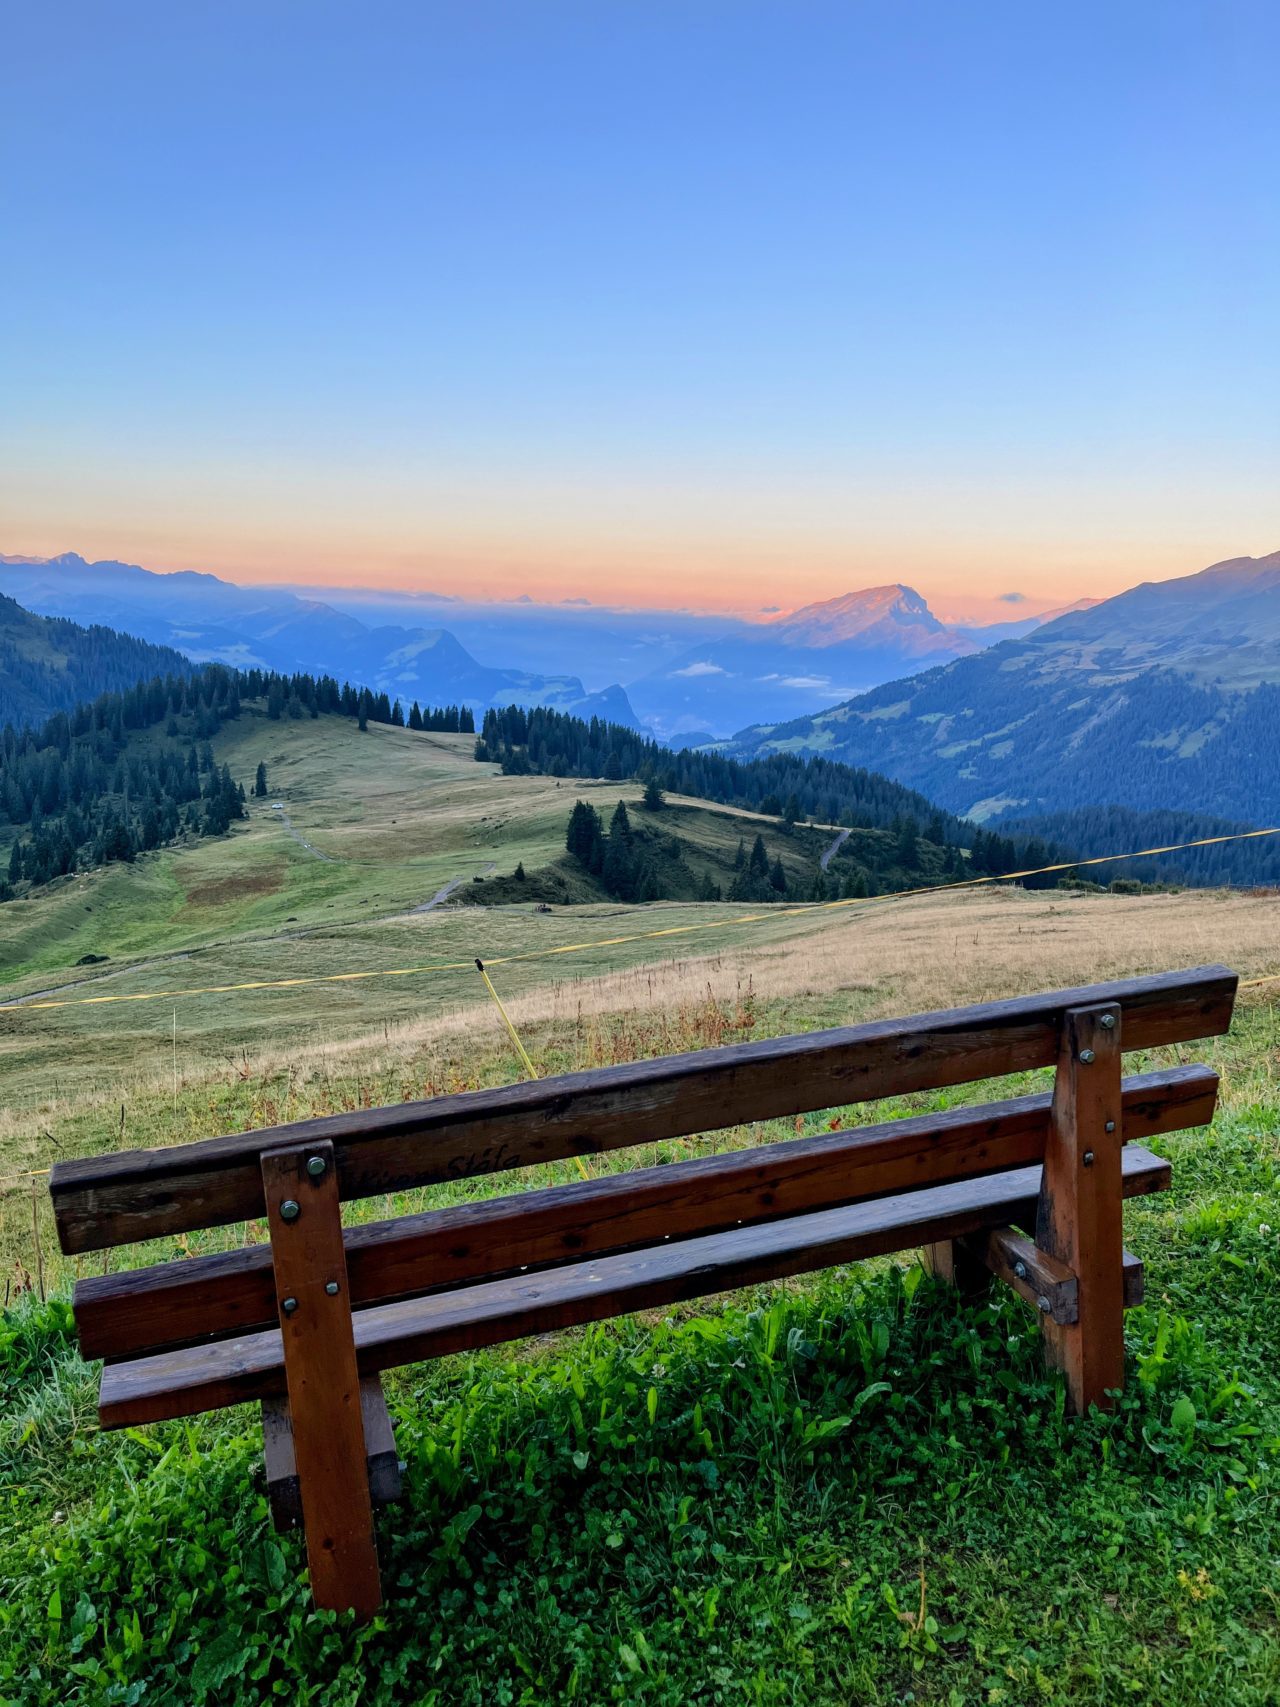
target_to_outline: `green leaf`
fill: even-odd
[[[1189,1432],[1194,1429],[1197,1419],[1196,1407],[1189,1397],[1183,1395],[1178,1398],[1173,1407],[1170,1420],[1172,1427],[1180,1432]]]
[[[228,1630],[216,1637],[201,1650],[191,1670],[191,1684],[197,1700],[201,1700],[211,1692],[217,1690],[229,1679],[242,1670],[254,1650],[245,1644],[242,1634],[236,1630]]]

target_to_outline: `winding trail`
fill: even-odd
[[[429,912],[449,898],[460,886],[477,876],[486,876],[496,868],[496,861],[489,861],[484,864],[477,873],[460,875],[452,879],[440,888],[432,898],[410,910],[410,916]]]
[[[826,872],[830,862],[851,835],[851,829],[846,828],[839,831],[834,840],[821,856],[820,863],[821,870]]]
[[[336,857],[317,848],[303,837],[301,833],[294,827],[287,811],[282,809],[278,811],[271,811],[268,815],[281,823],[289,836],[303,848],[322,862],[337,863]]]

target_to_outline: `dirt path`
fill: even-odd
[[[832,843],[821,856],[820,867],[825,873],[830,862],[851,834],[851,830],[846,828],[839,831]]]
[[[336,857],[320,850],[304,838],[294,826],[286,810],[271,811],[268,815],[282,824],[288,835],[303,848],[322,862],[337,863]]]
[[[409,914],[414,915],[429,912],[449,898],[455,891],[473,876],[486,876],[496,868],[496,862],[488,861],[476,874],[464,874],[452,879],[439,889],[431,899],[411,909]]]

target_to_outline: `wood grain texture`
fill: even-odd
[[[1215,966],[851,1027],[736,1045],[242,1134],[159,1150],[124,1152],[54,1165],[50,1185],[62,1250],[71,1254],[258,1217],[264,1212],[258,1158],[268,1148],[323,1141],[333,1143],[346,1199],[627,1147],[764,1119],[941,1087],[1053,1064],[1066,1011],[1082,1006],[1117,1002],[1124,1012],[1126,1048],[1147,1048],[1221,1034],[1229,1026],[1237,979],[1228,968]]]
[[[302,1525],[303,1515],[288,1399],[282,1394],[261,1401],[267,1490],[274,1528],[284,1532]],[[397,1501],[402,1491],[400,1462],[380,1376],[373,1374],[360,1379],[360,1399],[370,1497],[374,1507]]]
[[[1032,1163],[1044,1156],[1052,1099],[1047,1093],[610,1176],[583,1184],[533,1191],[347,1230],[345,1243],[353,1307],[657,1242],[686,1238]],[[73,1302],[84,1357],[120,1359],[262,1328],[277,1318],[270,1250],[260,1246],[79,1281]],[[1210,1122],[1219,1080],[1208,1068],[1192,1066],[1130,1077],[1123,1086],[1123,1137],[1137,1141]]]
[[[1116,1003],[1071,1010],[1065,1019],[1055,1088],[1051,1135],[1046,1150],[1036,1225],[1036,1245],[1076,1274],[1078,1314],[1072,1323],[1045,1320],[1046,1355],[1066,1376],[1069,1411],[1082,1415],[1092,1404],[1109,1409],[1124,1378],[1121,1086],[1121,1009]]]
[[[261,1175],[271,1235],[275,1284],[281,1307],[280,1351],[283,1361],[312,1592],[318,1607],[353,1611],[360,1620],[371,1618],[382,1602],[368,1479],[360,1391],[342,1237],[339,1195],[331,1145],[311,1143],[266,1153],[261,1159]],[[291,1220],[281,1206],[293,1202],[301,1211]],[[318,1178],[309,1171],[319,1163],[324,1168]]]
[[[1035,1218],[1042,1169],[1038,1166],[668,1245],[574,1264],[535,1275],[503,1280],[358,1311],[354,1320],[358,1362],[365,1373],[758,1283],[1005,1225],[1030,1226]],[[150,1422],[265,1396],[278,1388],[282,1356],[279,1330],[106,1366],[100,1394],[100,1419],[105,1429]],[[1126,1198],[1167,1189],[1171,1171],[1168,1162],[1133,1144],[1123,1152],[1123,1187]]]

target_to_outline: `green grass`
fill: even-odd
[[[1115,1416],[1065,1421],[1059,1380],[1044,1375],[1035,1316],[1006,1292],[966,1308],[904,1258],[681,1310],[400,1372],[389,1395],[407,1471],[407,1499],[379,1520],[387,1608],[367,1631],[309,1609],[299,1539],[271,1534],[260,1477],[260,1431],[251,1409],[108,1436],[93,1427],[94,1374],[74,1356],[65,1304],[22,1302],[0,1332],[0,1702],[32,1706],[137,1702],[385,1704],[684,1703],[1160,1703],[1261,1707],[1280,1698],[1280,1386],[1275,1299],[1280,1277],[1280,1120],[1272,1075],[1280,1034],[1274,1008],[1244,1008],[1230,1037],[1195,1050],[1224,1074],[1223,1107],[1212,1131],[1169,1138],[1174,1191],[1127,1206],[1126,1241],[1147,1263],[1147,1305],[1127,1317],[1128,1387]],[[193,1130],[286,1091],[282,1084],[225,1084],[205,1111],[191,1092],[180,1112]],[[766,1032],[828,1017],[795,1004],[720,1016],[729,1032]],[[636,1052],[634,1021],[618,1018],[578,1045],[580,1055]],[[390,1094],[423,1063],[387,1059],[361,1096]],[[433,1063],[432,1071],[502,1076],[497,1060]]]
[[[6,999],[46,991],[69,998],[175,992],[175,1001],[0,1012],[0,1061],[9,1109],[31,1109],[87,1081],[130,1099],[135,1079],[170,1069],[177,1001],[180,1072],[191,1078],[234,1055],[368,1030],[413,1014],[445,1013],[473,995],[475,956],[496,959],[632,931],[731,918],[758,908],[660,904],[630,913],[611,903],[549,916],[534,913],[535,885],[517,906],[469,907],[486,893],[474,880],[492,868],[501,900],[520,896],[507,879],[520,862],[530,874],[561,860],[568,814],[575,798],[589,799],[607,819],[619,799],[629,800],[638,822],[677,832],[689,851],[689,871],[730,875],[738,839],[761,830],[798,885],[830,836],[808,828],[786,838],[774,822],[676,799],[661,815],[637,809],[640,785],[505,776],[473,759],[474,738],[420,733],[374,725],[362,733],[346,718],[271,721],[250,706],[213,741],[216,759],[248,784],[260,759],[267,764],[271,793],[229,837],[204,840],[76,877],[0,906],[0,958]],[[201,988],[443,962],[462,968],[405,982],[374,980],[299,993],[237,992],[210,997],[185,995]],[[575,957],[574,970],[584,976],[656,959],[673,945],[658,940]],[[562,976],[562,964],[554,960],[514,965],[503,978],[512,993]],[[445,908],[416,916],[412,911],[457,877],[464,880]],[[272,802],[283,801],[293,828],[316,852],[289,836]],[[103,965],[77,965],[88,953],[108,957]]]

